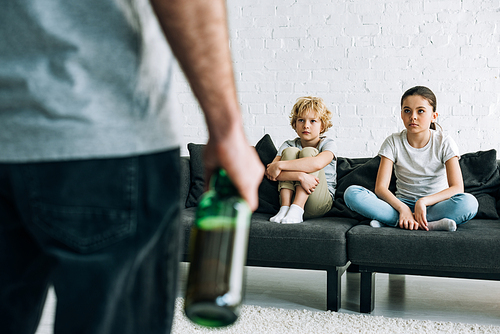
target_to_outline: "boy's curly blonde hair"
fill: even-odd
[[[328,130],[333,125],[331,121],[332,116],[332,112],[328,109],[323,99],[318,97],[306,96],[304,97],[299,97],[293,107],[290,116],[290,123],[293,129],[296,130],[296,123],[297,119],[302,117],[310,111],[316,112],[317,116],[322,122],[322,131],[319,133],[322,134]]]

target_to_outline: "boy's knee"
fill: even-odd
[[[289,148],[284,149],[281,156],[281,160],[292,160],[297,159],[298,154],[299,156],[300,149],[299,149],[295,147],[287,147]]]
[[[306,147],[301,150],[299,154],[299,158],[310,157],[314,157],[318,155],[319,153],[319,152],[316,148],[312,147]]]

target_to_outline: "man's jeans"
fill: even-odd
[[[180,151],[176,149],[167,152],[124,158],[17,164],[0,164],[0,332],[7,334],[35,333],[49,286],[53,285],[57,298],[55,333],[75,334],[80,333],[115,333],[124,334],[169,333],[172,322],[179,256],[180,168]]]
[[[361,186],[352,185],[346,189],[344,196],[344,200],[347,206],[352,210],[370,219],[374,219],[386,225],[394,227],[398,226],[399,220],[399,212],[386,202],[380,199],[371,191]],[[476,215],[478,208],[478,204],[477,200],[473,195],[465,193],[461,193],[455,195],[448,199],[431,206],[427,207],[427,221],[435,221],[444,218],[448,218],[454,220],[457,225],[467,222]],[[406,203],[413,213],[416,201],[399,198],[403,203]]]

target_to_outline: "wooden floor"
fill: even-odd
[[[370,315],[411,319],[491,325],[500,326],[500,282],[490,281],[382,274],[376,274],[375,293],[375,309]],[[245,304],[292,309],[304,309],[323,312],[326,308],[326,272],[316,271],[252,267],[248,267]],[[342,307],[340,312],[358,314],[359,306],[359,274],[345,272],[342,283]],[[51,292],[37,334],[51,334],[55,300],[55,296]],[[181,263],[179,286],[179,297],[183,294],[189,264]]]

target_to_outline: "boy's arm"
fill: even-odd
[[[323,151],[315,157],[307,157],[299,159],[284,161],[273,161],[269,166],[268,164],[268,169],[272,171],[272,175],[273,175],[281,181],[286,181],[277,176],[287,172],[293,172],[312,173],[322,169],[330,163],[334,158],[334,154],[330,151]]]
[[[267,178],[273,181],[296,181],[300,179],[306,173],[302,172],[283,172],[277,168],[278,164],[277,163],[281,161],[281,156],[276,156],[270,164],[268,164],[266,169],[265,174]]]
[[[267,168],[266,171],[266,177],[273,181],[299,181],[301,185],[308,194],[311,194],[319,183],[320,182],[319,178],[311,174],[303,172],[285,171],[280,173],[275,177],[271,174]],[[279,161],[280,159],[274,159]],[[270,166],[271,164],[267,165]],[[281,157],[276,157],[279,158]]]
[[[275,164],[281,160],[281,156],[276,156],[271,163],[266,166],[265,175],[267,178],[273,181],[277,181],[277,177],[280,175],[279,170],[274,169],[274,167],[277,165]]]

